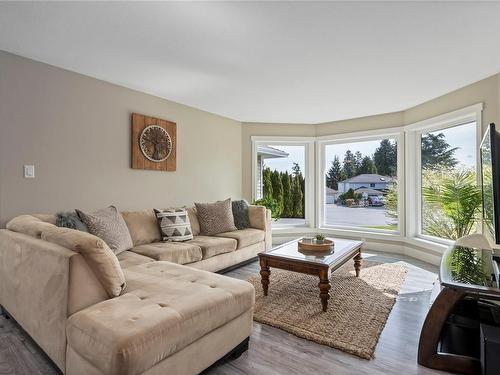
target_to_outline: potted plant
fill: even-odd
[[[315,242],[318,244],[322,244],[324,243],[325,237],[323,234],[319,233],[320,234],[316,234],[315,238]]]

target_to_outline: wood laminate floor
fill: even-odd
[[[410,269],[377,346],[374,360],[368,361],[329,347],[299,338],[278,329],[254,322],[254,330],[251,337],[249,350],[238,359],[220,364],[209,371],[209,375],[276,375],[280,374],[295,375],[329,374],[342,375],[346,374],[365,375],[418,375],[445,374],[416,365],[416,354],[420,330],[428,308],[433,284],[437,277],[437,267],[400,255],[381,253],[370,253],[363,256],[382,262],[400,262]],[[59,374],[59,372],[15,322],[0,317],[0,374],[24,374],[28,375]],[[240,279],[246,279],[259,271],[258,263],[254,262],[225,274]]]

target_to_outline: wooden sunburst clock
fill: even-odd
[[[162,119],[146,116],[141,114],[133,113],[132,116],[132,168],[137,169],[141,169],[165,171],[176,171],[176,123]]]

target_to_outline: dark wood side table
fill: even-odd
[[[331,273],[351,259],[354,259],[354,268],[357,276],[359,276],[362,258],[361,253],[362,241],[353,241],[331,238],[334,242],[333,250],[329,253],[323,254],[319,253],[313,254],[310,252],[301,252],[298,248],[298,240],[294,240],[276,247],[265,253],[259,254],[261,280],[264,296],[268,296],[268,290],[270,282],[271,267],[301,273],[318,276],[319,280],[320,297],[323,311],[327,311],[329,295],[329,291],[331,287],[329,278]]]
[[[446,342],[451,342],[455,348],[461,347],[465,348],[470,347],[478,349],[480,344],[473,342],[476,335],[475,328],[469,329],[473,334],[464,338],[452,336],[455,329],[453,324],[459,320],[472,322],[479,329],[479,324],[483,322],[479,310],[482,306],[488,308],[495,309],[495,305],[489,301],[500,301],[500,289],[498,285],[498,278],[495,274],[491,250],[485,250],[460,246],[454,246],[445,252],[441,261],[439,278],[441,289],[437,297],[430,308],[422,328],[418,350],[418,363],[423,366],[434,369],[469,375],[481,374],[481,362],[476,350],[459,349],[459,353],[446,351]]]

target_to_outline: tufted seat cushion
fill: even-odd
[[[203,259],[207,259],[215,256],[221,254],[227,253],[236,250],[237,246],[237,242],[235,239],[200,235],[193,238],[195,239],[185,242],[199,246],[202,249]]]
[[[167,261],[179,264],[186,264],[202,260],[202,249],[196,244],[191,243],[187,242],[159,242],[137,246],[131,249],[132,252],[160,261]]]
[[[210,332],[251,310],[254,303],[254,287],[247,282],[166,262],[154,262],[129,268],[124,270],[127,281],[127,288],[124,294],[119,297],[104,301],[76,313],[69,318],[67,324],[68,345],[75,351],[103,373],[124,375],[141,373]]]
[[[245,229],[239,230],[217,234],[216,236],[220,237],[236,239],[238,244],[237,247],[239,249],[245,247],[264,241],[265,237],[265,231],[257,229],[251,228],[247,228]]]

